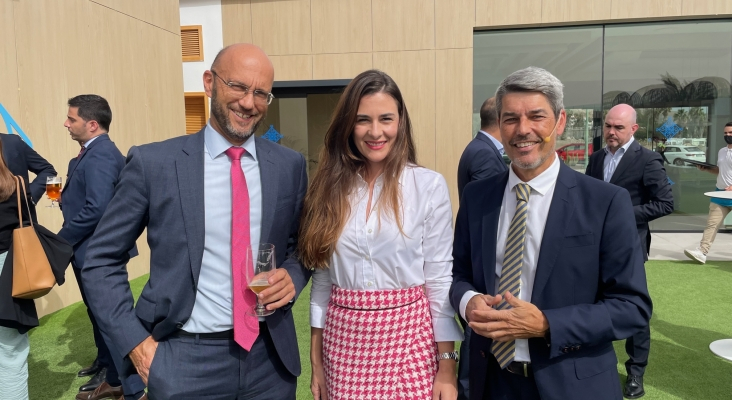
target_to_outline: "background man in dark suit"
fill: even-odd
[[[495,110],[495,98],[493,97],[486,100],[480,108],[481,129],[476,135],[474,139],[467,145],[460,159],[458,166],[458,188],[459,196],[462,197],[463,189],[467,183],[477,180],[486,178],[495,174],[507,171],[507,166],[503,158],[504,150],[499,131],[497,121],[497,116]]]
[[[46,178],[56,176],[57,172],[52,165],[35,151],[17,135],[0,134],[0,139],[3,145],[3,154],[9,169],[15,175],[19,175],[29,182],[28,171],[33,172],[37,177],[30,183],[29,188],[33,202],[36,203],[40,200],[46,189]]]
[[[533,66],[510,74],[497,89],[496,103],[502,140],[512,164],[508,172],[468,184],[462,198],[456,224],[451,302],[473,329],[470,342],[470,399],[537,399],[550,400],[621,399],[613,341],[629,337],[647,324],[651,314],[651,302],[647,292],[642,253],[633,220],[632,205],[627,191],[575,172],[560,162],[555,152],[555,133],[562,134],[566,121],[561,82],[547,71]]]
[[[474,138],[465,148],[458,165],[458,187],[459,197],[462,197],[463,189],[467,183],[507,171],[508,168],[503,158],[504,150],[498,127],[494,96],[484,101],[480,110],[481,128]],[[469,398],[469,338],[471,331],[463,319],[459,320],[465,331],[465,338],[460,348],[460,361],[458,367],[458,399],[465,400]]]
[[[205,90],[212,103],[212,117],[205,128],[196,134],[131,148],[116,193],[89,246],[83,276],[92,305],[102,327],[148,383],[148,395],[156,400],[190,398],[295,399],[296,379],[301,370],[291,304],[309,280],[309,274],[292,255],[296,248],[299,218],[307,186],[306,165],[303,155],[253,135],[267,112],[274,76],[273,64],[260,48],[245,43],[224,47],[203,77]],[[247,263],[238,261],[249,243],[256,250],[258,242],[275,244],[277,269],[269,281],[271,286],[258,295],[275,313],[259,320],[242,314],[250,292],[241,281]],[[126,252],[145,228],[151,251],[150,277],[135,307],[124,267],[128,260]]]
[[[661,154],[650,150],[640,145],[634,138],[634,134],[638,128],[636,121],[636,111],[628,104],[619,104],[610,109],[605,118],[603,133],[606,144],[604,151],[596,151],[591,155],[585,174],[624,188],[629,192],[633,206],[637,230],[643,251],[644,260],[648,259],[651,237],[649,222],[673,212],[674,204],[673,194],[664,168]],[[650,349],[650,326],[646,326],[644,330],[628,338],[626,342],[626,350],[630,359],[626,362],[627,378],[624,388],[624,397],[632,399],[644,396],[643,377]]]
[[[79,376],[92,376],[89,382],[81,386],[77,400],[95,400],[112,396],[116,398],[123,394],[122,383],[125,383],[125,392],[130,398],[139,399],[144,393],[144,386],[138,378],[123,382],[119,379],[115,362],[121,365],[121,355],[104,339],[97,322],[99,316],[94,313],[87,296],[88,288],[81,279],[81,270],[85,267],[84,260],[88,244],[114,193],[120,172],[124,166],[124,157],[110,139],[108,133],[112,118],[112,112],[107,101],[98,95],[80,95],[68,100],[69,111],[64,125],[72,138],[80,144],[81,149],[77,157],[71,160],[61,200],[64,222],[59,234],[73,246],[74,254],[72,265],[85,304],[92,324],[97,352],[97,357],[91,366],[80,371]]]

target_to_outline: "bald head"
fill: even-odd
[[[633,107],[626,104],[619,104],[610,109],[605,118],[605,122],[603,128],[603,132],[607,148],[614,154],[620,148],[630,141],[635,132],[638,128],[636,121],[637,114]]]

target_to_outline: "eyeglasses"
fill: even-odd
[[[256,103],[269,105],[275,97],[272,93],[267,92],[257,89],[253,91],[247,86],[239,83],[231,82],[226,81],[218,75],[215,71],[211,70],[212,74],[219,79],[227,86],[234,95],[239,97],[240,99],[245,97],[251,92]]]

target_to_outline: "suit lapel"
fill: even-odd
[[[622,177],[624,172],[630,165],[634,163],[638,152],[640,152],[640,146],[637,141],[633,141],[628,148],[627,152],[623,155],[621,160],[615,170],[609,182],[615,184]]]
[[[599,156],[591,157],[591,162],[593,163],[592,168],[593,173],[592,174],[593,177],[604,181],[604,159],[607,153],[604,149],[599,149],[601,150],[597,152]]]
[[[262,216],[260,242],[267,242],[268,240],[275,216],[279,182],[278,173],[274,159],[270,152],[270,146],[277,145],[255,136],[256,148],[260,171],[262,194],[262,206],[261,204]]]
[[[70,162],[69,166],[69,170],[67,174],[67,185],[64,185],[62,192],[65,191],[72,176],[74,172],[80,163],[83,158],[101,141],[110,140],[108,134],[104,134],[100,135],[93,141],[89,145],[86,149],[81,155],[82,156],[76,158],[75,162]]]
[[[508,179],[508,172],[506,172],[493,188],[493,193],[487,196],[488,201],[483,208],[486,212],[482,218],[482,244],[483,267],[478,272],[483,272],[486,292],[495,294],[496,262],[496,239],[498,236],[498,226],[503,196]]]
[[[575,201],[571,191],[576,184],[574,173],[569,166],[561,164],[560,169],[548,215],[540,248],[539,258],[537,264],[531,302],[541,309],[542,295],[563,244],[564,236],[575,207]]]
[[[181,202],[182,214],[189,251],[190,262],[195,285],[197,285],[201,267],[205,236],[204,167],[204,129],[188,138],[181,151],[175,159],[179,196]]]

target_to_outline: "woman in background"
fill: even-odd
[[[8,255],[12,242],[12,231],[19,226],[18,209],[16,191],[16,180],[8,168],[3,153],[2,144],[0,140],[0,390],[2,394],[0,398],[19,400],[28,399],[28,367],[27,360],[29,352],[28,330],[38,325],[37,315],[34,300],[16,299],[12,297],[12,260]],[[27,196],[23,200],[21,188],[21,211],[24,221],[24,225],[29,225],[31,219],[36,222],[35,210],[30,194],[27,189],[29,183],[25,182]]]
[[[299,243],[299,254],[304,265],[314,269],[311,297],[311,335],[312,391],[315,399],[367,398],[372,399],[455,399],[457,395],[455,340],[463,340],[447,297],[452,280],[452,211],[446,182],[440,174],[417,165],[409,115],[398,86],[387,74],[375,69],[360,73],[347,87],[336,108],[304,206]]]

